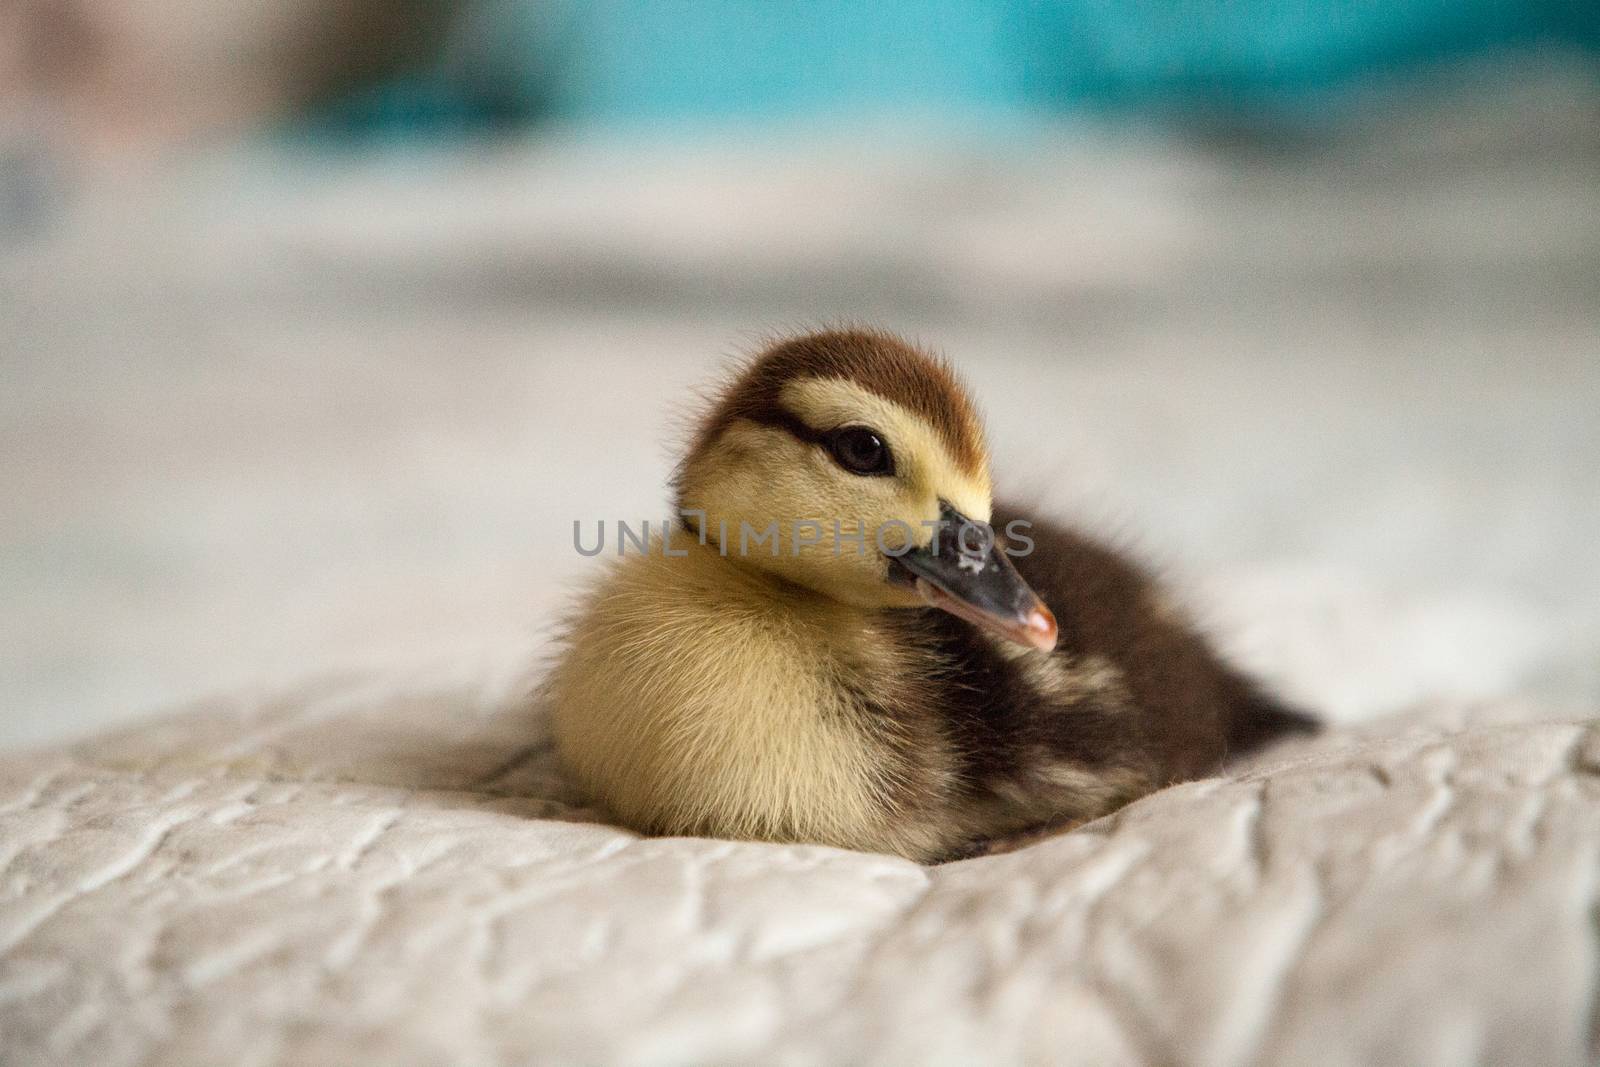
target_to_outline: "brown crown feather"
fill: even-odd
[[[945,361],[886,331],[854,328],[816,332],[777,342],[759,354],[739,371],[701,424],[689,453],[691,457],[705,449],[733,422],[743,419],[767,425],[790,426],[796,417],[781,405],[784,386],[799,379],[845,379],[924,418],[936,431],[959,467],[973,476],[983,472],[987,454],[980,421],[965,388]]]

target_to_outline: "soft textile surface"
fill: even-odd
[[[595,821],[566,795],[517,676],[484,671],[451,679],[336,678],[250,706],[209,705],[156,726],[0,766],[0,832],[7,872],[0,912],[0,1027],[8,1063],[122,1064],[902,1062],[1232,1063],[1579,1064],[1600,1052],[1594,981],[1600,952],[1600,724],[1528,723],[1526,708],[1442,709],[1276,751],[1233,777],[1174,786],[1075,833],[1011,854],[926,869],[898,859],[819,848],[640,838]]]

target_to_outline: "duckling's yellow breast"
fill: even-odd
[[[890,822],[888,791],[892,752],[851,703],[834,651],[846,616],[837,606],[759,576],[708,547],[690,543],[688,557],[664,557],[659,546],[617,562],[569,629],[564,656],[553,670],[546,689],[561,752],[573,771],[622,821],[647,832],[820,842],[858,848],[884,848]]]

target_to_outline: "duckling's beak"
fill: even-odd
[[[1055,647],[1058,630],[1054,615],[1017,572],[995,535],[980,536],[988,528],[971,521],[941,500],[940,525],[928,547],[913,549],[891,558],[890,578],[912,585],[929,605],[937,607],[1010,641],[1047,652]]]

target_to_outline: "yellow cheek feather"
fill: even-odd
[[[895,486],[885,479],[854,479],[875,484],[849,485],[843,472],[813,445],[797,439],[785,430],[746,421],[729,426],[684,483],[683,507],[704,513],[704,534],[725,554],[848,602],[862,605],[885,601],[885,564],[874,534],[881,516],[894,511]],[[896,547],[892,533],[885,543]]]

